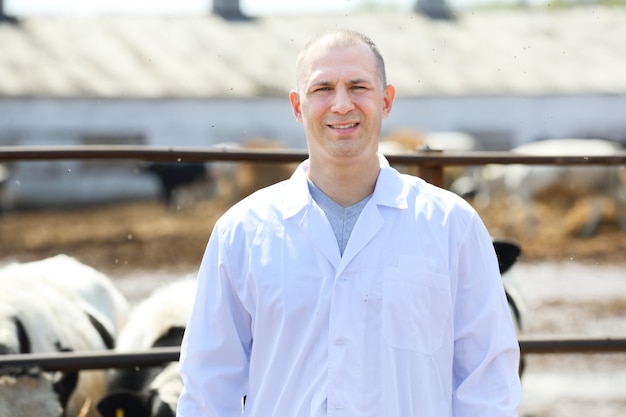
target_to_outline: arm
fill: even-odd
[[[461,241],[458,252],[457,275],[457,287],[454,316],[455,326],[455,338],[453,372],[453,416],[458,417],[474,416],[489,417],[516,417],[521,395],[521,388],[518,374],[519,354],[519,346],[510,314],[491,238],[479,217],[474,215]]]
[[[183,417],[215,417],[240,416],[242,412],[242,399],[247,389],[248,360],[251,343],[250,316],[242,305],[232,279],[232,269],[223,247],[219,226],[216,226],[211,236],[198,274],[197,293],[181,347],[180,366],[184,387],[178,405],[177,415]]]

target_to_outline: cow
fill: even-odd
[[[195,278],[188,276],[170,282],[152,292],[148,297],[140,302],[132,311],[127,325],[119,336],[116,351],[122,353],[146,351],[154,347],[180,346],[195,294],[196,284]],[[97,407],[102,417],[116,417],[121,415],[137,417],[167,417],[174,416],[182,385],[178,362],[170,362],[160,366],[138,369],[118,369],[109,371],[107,394],[98,402]]]
[[[75,381],[69,384],[65,382],[60,384],[54,381],[52,374],[43,372],[38,368],[33,367],[10,371],[0,370],[0,417],[19,417],[42,416],[60,417],[65,415],[62,404],[66,403],[66,398],[60,400],[59,396],[63,395],[60,391],[63,385],[72,387]]]
[[[293,163],[274,163],[250,161],[238,161],[216,160],[205,163],[185,163],[181,162],[167,163],[150,163],[142,165],[142,170],[157,176],[162,188],[162,200],[169,206],[176,206],[176,209],[185,208],[206,200],[212,200],[226,207],[231,205],[260,188],[280,181],[289,178],[297,165]],[[238,142],[223,142],[212,145],[208,149],[221,152],[238,151],[264,150],[268,151],[285,149],[281,143],[273,140],[262,138],[252,138]]]
[[[161,188],[161,197],[163,202],[169,206],[173,205],[176,201],[177,193],[189,185],[209,178],[209,169],[207,164],[198,162],[153,162],[142,165],[143,170],[156,176],[159,181]]]
[[[503,282],[506,298],[514,325],[518,336],[523,333],[524,326],[523,323],[522,306],[521,301],[515,290],[506,280],[504,276],[506,272],[510,269],[517,260],[521,254],[521,247],[513,241],[500,239],[494,239],[493,242],[498,261],[500,273],[503,277]],[[520,378],[524,373],[525,361],[523,356],[520,358],[519,371]]]
[[[610,202],[614,210],[614,218],[621,229],[626,231],[626,185],[623,178],[623,167],[611,165],[581,166],[577,165],[541,165],[512,164],[508,165],[487,165],[479,172],[478,177],[474,182],[475,190],[475,202],[479,208],[486,206],[497,192],[504,192],[509,202],[521,206],[526,230],[531,233],[536,229],[537,218],[534,209],[534,203],[542,196],[553,197],[558,195],[565,198],[566,205],[573,209],[579,201],[584,201],[583,197],[592,202],[586,209],[585,219],[570,226],[571,232],[581,236],[590,236],[595,233],[602,218],[605,206]],[[619,142],[601,139],[565,138],[563,139],[548,139],[529,143],[513,148],[511,152],[527,155],[546,156],[586,156],[613,155],[624,149]],[[510,215],[515,212],[511,208]]]
[[[59,255],[38,261],[23,263],[12,263],[0,269],[0,354],[24,354],[66,352],[102,351],[114,348],[116,338],[127,320],[130,308],[126,299],[107,276],[67,255]],[[0,368],[0,416],[25,417],[33,415],[29,410],[33,409],[36,400],[41,402],[37,406],[42,410],[57,410],[35,415],[49,417],[98,416],[94,405],[104,393],[106,386],[106,371],[96,370],[62,373],[43,372],[36,367]]]

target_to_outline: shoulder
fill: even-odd
[[[440,210],[445,212],[463,214],[472,216],[476,214],[475,210],[465,199],[451,191],[434,185],[427,182],[421,178],[409,175],[400,174],[407,197],[408,204],[417,204],[421,206],[425,205],[433,209]]]
[[[402,179],[405,189],[406,201],[407,207],[415,218],[427,220],[431,227],[436,228],[440,228],[442,234],[445,230],[455,236],[463,236],[475,221],[482,223],[482,220],[474,208],[464,199],[460,196],[452,192],[429,183],[420,178],[406,175],[402,175]]]

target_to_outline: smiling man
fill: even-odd
[[[492,241],[477,213],[461,198],[412,176],[398,174],[377,151],[382,122],[391,112],[395,91],[386,81],[384,59],[370,38],[352,31],[340,30],[315,38],[304,47],[297,60],[297,87],[289,96],[296,120],[304,125],[310,155],[289,179],[256,192],[231,208],[214,226],[198,275],[198,290],[181,349],[181,373],[185,385],[177,416],[321,417],[326,416],[372,417],[515,416],[520,402],[519,349],[501,280]]]

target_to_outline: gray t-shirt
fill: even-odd
[[[309,180],[308,183],[310,192],[313,199],[325,214],[335,234],[338,244],[340,252],[342,256],[354,226],[362,210],[371,197],[371,194],[354,205],[347,207],[343,207],[329,197],[318,188]]]

